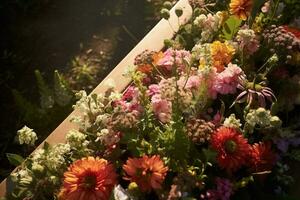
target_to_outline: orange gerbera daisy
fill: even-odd
[[[252,9],[252,4],[253,4],[252,0],[231,0],[231,1],[229,5],[230,9],[230,13],[234,15],[243,20],[246,20],[250,14]]]
[[[164,180],[168,170],[168,167],[165,166],[163,162],[160,158],[160,156],[156,155],[149,157],[146,155],[142,156],[144,157],[138,158],[129,158],[126,163],[127,164],[123,165],[123,169],[126,173],[125,180],[128,180],[132,182],[136,182],[141,190],[141,191],[145,192],[149,192],[152,189],[160,189],[161,185]]]
[[[109,164],[107,160],[92,157],[88,157],[80,160],[75,161],[68,169],[68,171],[64,173],[64,179],[62,188],[58,196],[60,200],[104,200],[108,200],[111,192],[114,186],[117,182],[117,175],[112,164]]]
[[[211,54],[213,66],[217,69],[217,72],[222,72],[227,64],[229,64],[235,52],[235,49],[229,44],[227,42],[223,43],[219,41],[214,41],[211,45],[210,50],[211,48]]]
[[[217,156],[217,160],[220,167],[225,169],[230,173],[235,171],[241,167],[242,165],[246,164],[250,154],[250,146],[245,138],[236,129],[224,127],[220,127],[216,132],[212,134],[211,140],[211,144],[214,150],[216,150],[218,154]]]

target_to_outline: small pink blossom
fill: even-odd
[[[219,125],[221,123],[222,117],[221,113],[219,111],[214,115],[213,120],[212,122],[216,125]]]
[[[185,66],[183,60],[189,61],[191,56],[189,52],[184,50],[174,50],[171,48],[168,49],[168,50],[164,52],[164,57],[158,61],[158,65],[164,67],[166,70],[171,71],[174,64],[182,71],[184,71]],[[175,64],[174,61],[174,57],[175,59]]]
[[[186,77],[181,77],[178,81],[178,83],[177,81],[179,87],[187,89],[192,89],[197,90],[199,88],[201,81],[201,77],[199,76],[194,75],[190,76],[186,81]]]
[[[172,108],[172,104],[171,102],[166,100],[167,99],[162,99],[160,95],[159,94],[155,94],[157,95],[152,96],[151,101],[153,110],[158,119],[163,123],[166,123],[170,121],[171,119]]]
[[[132,100],[136,101],[138,98],[139,93],[137,88],[133,86],[129,86],[125,92],[122,97],[122,100],[127,101],[134,101]]]
[[[267,13],[269,11],[270,7],[270,1],[266,1],[268,2],[265,2],[262,8],[261,7],[261,11],[264,13]]]
[[[237,86],[239,82],[239,76],[243,74],[243,72],[241,68],[234,64],[229,63],[227,68],[225,68],[225,70],[218,74],[217,75],[213,85],[213,90],[220,94],[234,94],[236,91]]]
[[[147,93],[149,96],[153,96],[153,95],[161,93],[160,92],[160,90],[159,85],[155,84],[151,84],[148,88]]]

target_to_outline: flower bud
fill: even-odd
[[[283,122],[279,119],[280,118],[276,116],[272,116],[270,120],[270,124],[273,126],[277,128],[281,127],[282,123]]]
[[[163,18],[167,20],[170,18],[170,14],[168,9],[164,8],[163,8],[160,13],[162,18]]]
[[[172,3],[170,1],[166,1],[165,3],[164,1],[163,7],[167,9],[171,9],[172,7]]]
[[[176,12],[177,17],[181,17],[183,13],[183,11],[181,7],[179,7],[175,9],[175,14]]]

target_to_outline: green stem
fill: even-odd
[[[277,0],[277,1],[275,5],[274,9],[271,19],[272,21],[274,17],[278,8],[279,4],[279,0]]]

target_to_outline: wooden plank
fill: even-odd
[[[92,93],[104,93],[108,89],[106,83],[106,82],[110,80],[114,80],[116,84],[116,91],[122,92],[128,85],[131,81],[130,79],[123,76],[128,66],[133,66],[134,59],[138,54],[147,49],[149,50],[158,51],[162,49],[164,45],[164,40],[172,38],[179,27],[179,24],[183,24],[187,22],[190,18],[192,14],[192,9],[187,0],[181,0],[170,10],[170,17],[169,22],[163,19],[146,35],[126,57],[121,61],[101,83],[94,89]],[[70,122],[72,116],[80,114],[78,110],[74,110],[45,140],[36,148],[38,149],[42,147],[45,141],[49,143],[50,144],[65,143],[65,136],[68,131],[73,129],[77,129],[76,125]],[[11,181],[7,177],[0,185],[0,197],[3,197],[7,192],[11,191],[13,185]],[[180,7],[183,9],[183,15],[179,19],[175,14],[175,8]]]

